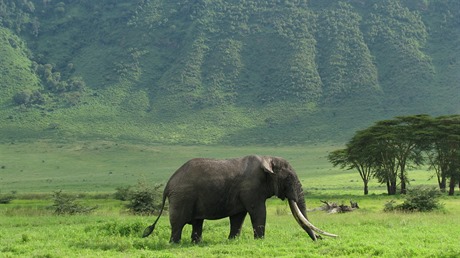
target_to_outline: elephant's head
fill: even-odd
[[[273,187],[274,194],[278,197],[283,200],[287,198],[288,200],[291,211],[294,217],[299,224],[315,242],[318,236],[312,231],[314,231],[327,236],[336,237],[336,235],[325,232],[316,227],[307,219],[306,208],[303,189],[296,173],[289,163],[284,159],[277,157],[262,157],[262,169],[269,174]]]

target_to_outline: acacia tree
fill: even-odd
[[[397,181],[399,178],[400,186],[400,193],[405,194],[407,190],[408,178],[407,169],[410,164],[419,165],[423,163],[422,150],[426,145],[426,136],[430,133],[425,129],[429,120],[429,115],[417,115],[413,116],[403,116],[390,120],[380,121],[370,128],[375,141],[376,153],[377,154],[376,173],[377,178],[382,182],[387,182],[388,194],[395,194]]]
[[[376,145],[375,143],[376,149],[374,150],[374,154],[369,155],[375,155],[376,159],[375,165],[375,172],[374,176],[378,179],[379,183],[386,184],[387,188],[387,192],[390,196],[396,194],[398,173],[399,167],[396,163],[395,154],[393,149],[389,147],[388,140],[382,140],[378,139]]]
[[[374,163],[372,155],[365,155],[369,150],[367,149],[370,138],[366,130],[360,131],[346,144],[346,148],[337,150],[332,152],[328,155],[328,160],[335,166],[340,166],[343,170],[343,168],[347,168],[349,170],[356,169],[359,173],[364,185],[364,195],[367,195],[369,191],[368,188],[368,184],[373,174],[374,168]]]
[[[408,179],[407,170],[410,165],[422,165],[424,161],[423,150],[427,153],[429,164],[436,172],[440,189],[445,190],[449,180],[449,195],[453,195],[456,186],[460,186],[460,115],[442,116],[434,119],[427,115],[414,115],[397,117],[390,120],[379,121],[369,128],[357,132],[353,138],[346,144],[346,148],[332,152],[328,157],[330,162],[335,166],[340,166],[344,168],[358,170],[364,184],[364,193],[368,193],[368,183],[372,175],[380,182],[387,185],[387,191],[389,195],[396,194],[398,181],[400,185],[400,193],[405,194],[407,190]]]
[[[389,121],[382,121],[371,127],[357,132],[353,138],[347,143],[345,149],[332,152],[329,156],[329,161],[335,166],[339,165],[343,168],[353,169],[357,169],[363,181],[366,193],[367,184],[372,176],[376,177],[381,184],[386,184],[388,194],[392,195],[396,194],[397,181],[399,168],[396,162],[396,153],[393,148],[395,140],[395,135],[387,129]]]
[[[427,150],[430,167],[434,169],[438,180],[438,184],[441,191],[446,191],[447,181],[449,179],[449,196],[454,194],[456,184],[460,182],[460,115],[453,115],[451,116],[443,116],[435,118],[431,125],[430,130],[430,141],[431,145],[429,149]]]
[[[401,187],[400,192],[404,194],[407,190],[408,179],[407,170],[409,164],[419,165],[423,162],[421,149],[425,146],[427,132],[426,127],[430,116],[424,115],[397,117],[394,119],[380,121],[367,129],[357,132],[353,138],[348,142],[345,149],[332,152],[329,156],[330,162],[335,166],[339,165],[343,168],[354,169],[358,170],[363,181],[366,195],[367,184],[372,176],[376,177],[380,183],[386,184],[388,195],[396,195],[398,179]]]
[[[398,137],[395,125],[396,124],[394,120],[384,120],[379,122],[367,129],[369,135],[368,150],[365,154],[366,155],[374,157],[372,166],[374,167],[375,171],[374,175],[380,183],[387,185],[387,192],[390,196],[396,194],[398,174],[400,174],[400,167],[398,161],[398,155],[396,146],[398,145]],[[401,178],[406,179],[406,177],[399,177]]]

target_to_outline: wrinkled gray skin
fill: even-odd
[[[300,211],[306,218],[306,208],[302,186],[295,172],[286,160],[276,157],[252,155],[240,158],[222,160],[198,158],[188,161],[174,173],[165,187],[163,195],[163,206],[157,220],[143,232],[145,237],[151,234],[163,210],[166,198],[169,200],[169,216],[172,231],[170,241],[176,243],[180,242],[183,228],[187,223],[192,225],[192,242],[199,243],[202,238],[203,219],[218,219],[230,217],[230,239],[234,238],[240,234],[245,217],[249,213],[254,233],[254,238],[263,238],[265,233],[266,215],[266,199],[275,195],[282,200],[286,199],[296,202]],[[309,227],[300,225],[314,241],[318,236]]]

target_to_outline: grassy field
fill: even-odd
[[[225,158],[242,156],[250,154],[271,155],[284,157],[293,165],[306,187],[318,188],[337,187],[342,185],[348,187],[357,186],[361,184],[350,184],[350,180],[359,179],[358,173],[343,173],[337,170],[333,170],[326,158],[328,151],[339,147],[331,145],[307,147],[302,146],[290,147],[256,147],[202,146],[167,146],[124,144],[100,141],[90,142],[79,142],[71,144],[60,144],[43,141],[32,143],[9,143],[0,145],[0,178],[3,192],[15,191],[20,192],[48,192],[60,189],[73,192],[107,192],[114,191],[116,187],[125,185],[134,184],[139,180],[145,180],[155,183],[165,183],[172,173],[189,159],[196,157],[202,157]],[[325,173],[338,180],[348,182],[326,182]]]
[[[460,211],[460,196],[443,197],[444,210],[430,213],[417,213],[383,212],[384,203],[393,199],[401,201],[401,196],[389,197],[383,194],[385,189],[374,182],[370,185],[370,196],[363,196],[359,176],[354,171],[342,171],[331,167],[326,158],[328,151],[341,147],[332,145],[282,147],[172,146],[153,146],[96,141],[62,144],[40,141],[33,143],[0,144],[0,195],[15,191],[18,198],[7,204],[0,204],[0,257],[329,257],[456,257],[460,256],[458,226],[458,215]],[[193,157],[234,157],[252,153],[276,155],[287,158],[297,171],[307,192],[306,200],[309,208],[321,206],[321,200],[347,203],[351,199],[357,201],[362,209],[346,214],[327,214],[321,211],[309,212],[309,218],[314,224],[325,230],[340,235],[335,239],[329,238],[314,242],[299,228],[290,213],[287,203],[277,199],[268,199],[268,210],[266,236],[264,240],[253,240],[249,218],[245,223],[241,237],[235,240],[227,240],[229,224],[227,219],[205,222],[202,244],[196,245],[189,244],[190,227],[186,227],[181,245],[172,245],[168,243],[170,231],[167,216],[162,217],[158,227],[150,237],[144,239],[140,237],[144,228],[153,221],[154,217],[129,215],[125,210],[121,201],[108,198],[99,198],[114,192],[116,187],[136,184],[140,179],[163,184],[180,164]],[[56,216],[48,207],[52,204],[51,193],[58,190],[85,196],[79,201],[86,206],[99,206],[92,215]],[[410,172],[411,185],[435,184],[430,172],[419,170]]]

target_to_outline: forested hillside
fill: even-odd
[[[319,141],[345,141],[356,130],[369,125],[374,121],[399,115],[424,113],[435,115],[460,113],[460,1],[456,0],[285,0],[281,1],[159,0],[78,0],[0,0],[0,130],[4,142],[38,137],[61,139],[89,137],[128,140],[138,140],[162,143],[203,144],[217,143],[232,144],[302,144]]]

